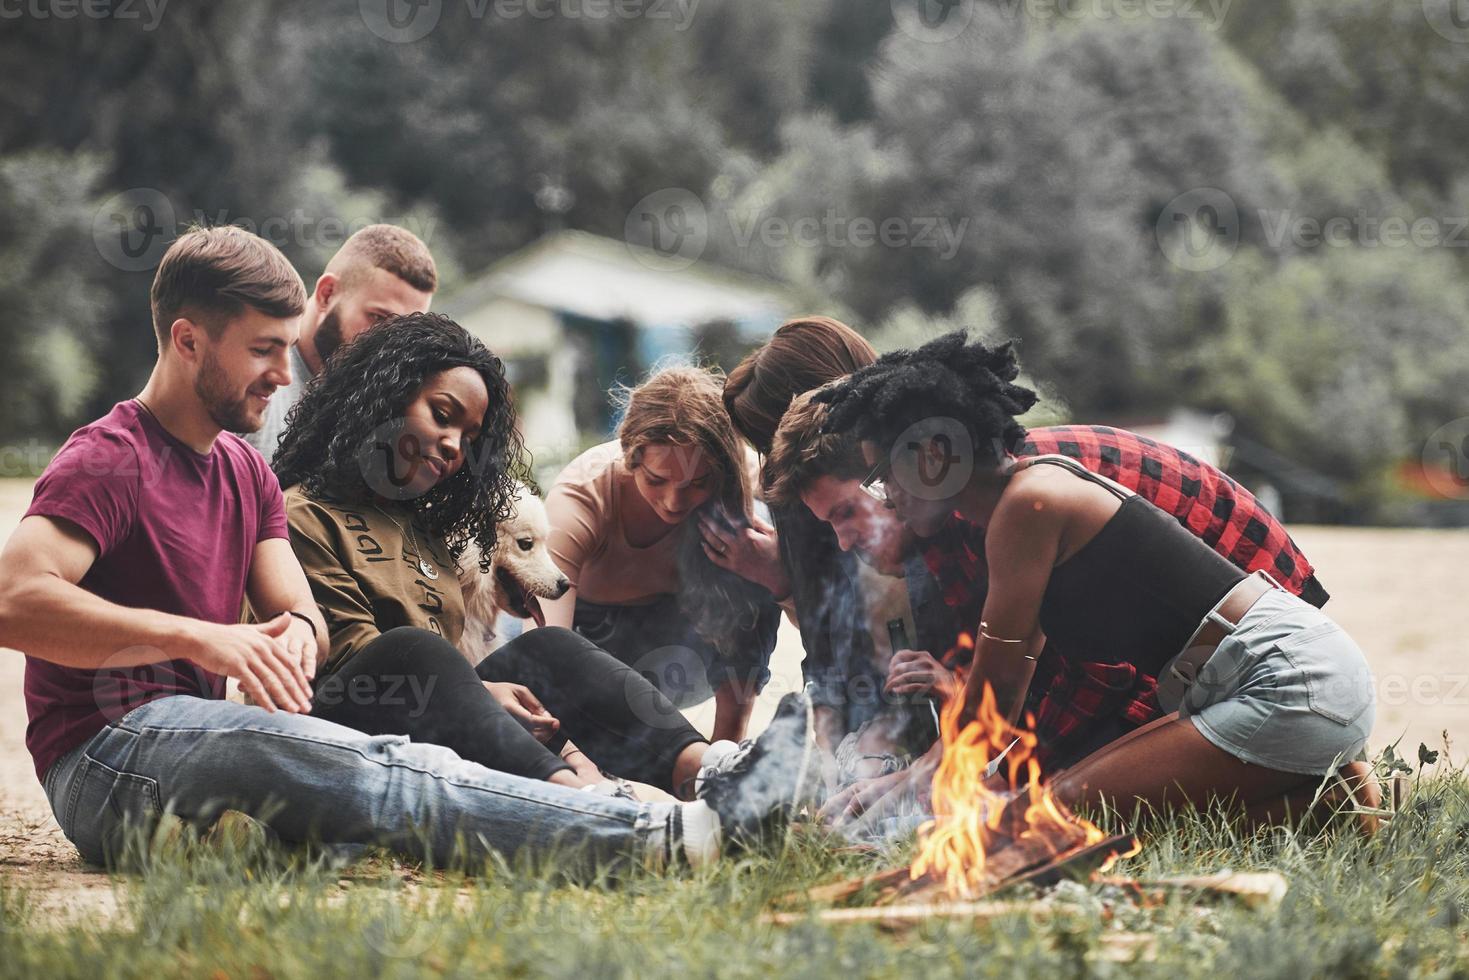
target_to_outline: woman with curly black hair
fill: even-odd
[[[1011,344],[989,348],[956,332],[915,350],[893,352],[815,396],[829,407],[824,432],[853,434],[872,470],[862,486],[888,504],[919,536],[932,537],[955,513],[982,529],[990,578],[981,621],[969,627],[976,649],[962,691],[961,721],[974,718],[986,697],[1013,723],[1018,719],[1042,644],[1049,637],[1064,654],[1130,664],[1159,680],[1158,697],[1167,713],[1054,775],[1053,788],[1066,804],[1172,807],[1232,799],[1257,820],[1274,820],[1308,805],[1324,777],[1340,773],[1344,788],[1371,802],[1370,767],[1355,761],[1373,728],[1374,700],[1367,662],[1357,645],[1321,611],[1259,574],[1247,574],[1142,496],[1060,454],[1016,459],[1027,430],[1016,419],[1036,403],[1036,393],[1017,383],[1019,366]],[[938,745],[909,785],[917,785],[934,773],[943,746]],[[852,800],[834,799],[828,812],[852,811]]]
[[[604,784],[602,769],[687,797],[697,784],[696,775],[733,754],[736,746],[712,747],[645,678],[568,629],[529,630],[473,668],[457,648],[466,620],[457,564],[472,540],[484,565],[493,551],[497,523],[510,512],[523,464],[514,408],[499,359],[448,317],[424,313],[388,319],[336,353],[293,410],[273,464],[286,490],[291,542],[327,622],[331,648],[314,687],[313,714],[373,734],[393,734],[448,747],[464,758],[503,771],[571,786]]]

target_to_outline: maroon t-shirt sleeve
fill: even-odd
[[[78,526],[94,540],[102,556],[128,536],[136,516],[141,469],[136,448],[124,434],[104,429],[90,429],[75,436],[65,444],[35,486],[32,501],[25,515],[64,519]]]
[[[256,542],[277,538],[289,539],[289,527],[283,495],[278,479],[260,455],[251,448],[251,461],[256,473],[260,511]]]

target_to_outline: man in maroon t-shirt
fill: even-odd
[[[371,736],[310,715],[312,675],[328,648],[325,625],[288,541],[281,489],[260,455],[229,431],[255,430],[274,390],[290,382],[287,350],[295,338],[306,295],[300,278],[273,245],[235,227],[189,231],[172,244],[159,266],[151,294],[159,358],[144,391],[72,435],[37,484],[32,505],[0,556],[0,644],[26,653],[27,744],[59,825],[85,858],[100,863],[118,855],[128,826],[146,828],[166,811],[205,826],[228,807],[262,819],[282,840],[390,846],[439,863],[553,849],[597,867],[630,858],[639,863],[718,858],[727,828],[710,803],[639,803],[501,773],[462,759],[448,749],[390,734]],[[221,699],[231,676],[257,704],[244,705]],[[264,622],[238,623],[245,599]]]

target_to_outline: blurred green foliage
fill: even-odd
[[[1232,414],[1238,433],[1346,487],[1352,518],[1372,518],[1392,485],[1382,477],[1398,461],[1419,459],[1431,431],[1469,413],[1468,170],[1462,147],[1469,124],[1469,40],[1435,25],[1424,0],[1242,0],[1212,4],[966,0],[948,12],[968,24],[951,40],[914,29],[917,0],[718,0],[641,6],[647,17],[593,16],[587,0],[537,7],[445,0],[427,37],[396,44],[367,29],[369,0],[211,4],[173,0],[157,19],[37,16],[33,5],[0,25],[0,322],[10,368],[0,404],[0,441],[56,439],[139,386],[154,355],[146,308],[151,271],[116,269],[95,242],[99,206],[120,191],[148,187],[171,202],[178,223],[244,221],[276,240],[311,281],[354,221],[398,220],[426,238],[444,269],[445,289],[550,230],[570,226],[621,239],[636,202],[665,187],[690,189],[708,209],[709,258],[774,276],[876,336],[919,339],[950,323],[1019,339],[1027,373],[1075,420],[1158,415],[1178,406]],[[1174,202],[1201,187],[1222,192],[1235,209],[1238,243],[1220,264],[1195,270],[1169,261],[1170,249],[1202,229],[1172,225]],[[873,244],[825,234],[810,242],[763,234],[776,221],[946,223],[953,248]],[[1388,217],[1430,223],[1437,241],[1384,243],[1373,229]],[[1309,232],[1332,219],[1346,230],[1332,239]]]

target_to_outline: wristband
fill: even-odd
[[[309,618],[306,614],[296,610],[282,610],[287,614],[300,620],[310,627],[313,635],[315,635],[316,625],[314,621]]]

